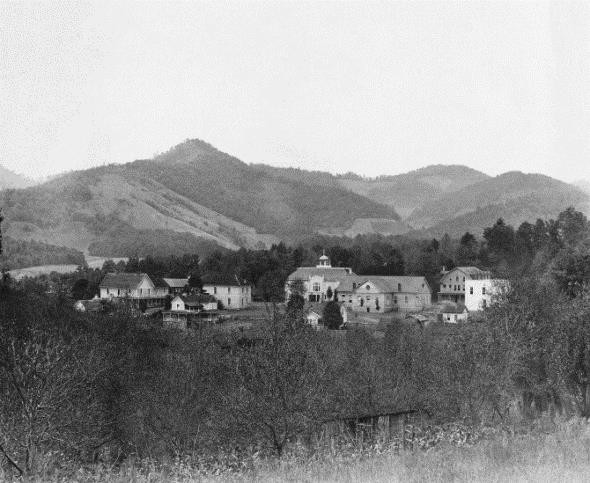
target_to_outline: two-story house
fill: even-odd
[[[443,268],[438,295],[438,301],[448,301],[465,304],[466,282],[470,280],[484,279],[490,277],[490,272],[484,271],[476,267],[468,266],[464,267],[457,267],[447,272]]]
[[[164,307],[168,293],[168,287],[164,286],[163,282],[156,285],[146,273],[107,273],[99,285],[101,299],[114,300],[114,299],[128,301],[134,307],[142,310],[159,307]]]
[[[202,276],[203,287],[203,291],[212,296],[222,304],[223,308],[228,310],[248,308],[252,302],[252,286],[235,278],[234,280],[213,274],[207,275]]]

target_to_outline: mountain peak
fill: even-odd
[[[194,159],[204,155],[219,154],[220,152],[217,148],[206,142],[196,138],[194,139],[187,139],[183,142],[169,149],[169,150],[154,157],[154,160],[165,162],[171,161],[178,162],[189,162],[194,160]]]

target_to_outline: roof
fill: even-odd
[[[146,273],[107,273],[101,282],[99,287],[104,288],[113,288],[134,289],[140,284],[144,277],[150,278]]]
[[[441,313],[460,314],[464,314],[467,310],[467,308],[463,305],[462,304],[454,305],[449,304],[447,305],[446,305],[442,308]]]
[[[421,276],[371,276],[369,275],[364,277],[360,285],[362,285],[367,282],[371,282],[382,291],[387,293],[400,292],[398,289],[398,284],[401,284],[401,293],[431,293],[431,289],[425,277]]]
[[[198,294],[194,295],[185,296],[181,297],[184,303],[190,305],[195,304],[199,304],[216,302],[216,299],[212,295],[206,294]]]
[[[467,276],[471,278],[476,278],[489,277],[491,272],[481,270],[477,267],[473,266],[459,266],[461,267],[456,267],[445,274],[446,275],[456,270],[462,271]]]
[[[219,285],[236,286],[240,286],[249,285],[245,280],[241,280],[235,275],[232,276],[230,275],[215,273],[207,273],[201,276],[201,280],[204,285]]]
[[[288,278],[289,281],[302,280],[306,280],[313,276],[322,276],[326,279],[332,281],[339,281],[341,282],[345,279],[355,275],[349,268],[339,267],[298,267],[296,271],[290,274]]]
[[[169,287],[172,288],[184,288],[188,283],[188,278],[163,278],[164,283]]]

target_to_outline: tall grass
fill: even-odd
[[[248,459],[239,461],[227,456],[225,461],[215,465],[206,465],[194,458],[179,459],[168,462],[128,462],[121,467],[96,466],[74,470],[48,470],[30,481],[56,482],[69,481],[92,482],[187,482],[191,481],[274,482],[416,482],[430,481],[535,482],[541,481],[564,482],[590,481],[590,425],[581,419],[557,424],[551,431],[540,427],[520,433],[510,431],[496,430],[474,444],[457,446],[445,441],[428,450],[398,451],[385,444],[376,444],[362,448],[352,445],[344,449],[327,446],[322,450],[309,455],[304,448],[295,448],[282,459],[260,459],[253,453]],[[9,476],[0,474],[0,481]]]

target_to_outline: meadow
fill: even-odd
[[[528,429],[492,428],[481,431],[475,443],[467,443],[462,440],[444,440],[426,450],[417,448],[401,450],[393,443],[377,443],[361,446],[352,442],[337,446],[326,444],[323,449],[310,453],[303,447],[294,447],[281,458],[260,458],[255,451],[247,457],[227,454],[225,458],[215,462],[187,457],[166,462],[142,461],[127,461],[119,467],[98,465],[74,470],[49,468],[28,482],[62,482],[66,481],[122,483],[131,481],[140,483],[157,482],[225,481],[238,482],[500,482],[508,481],[513,482],[581,482],[590,480],[590,424],[584,418],[554,423],[547,421]]]

